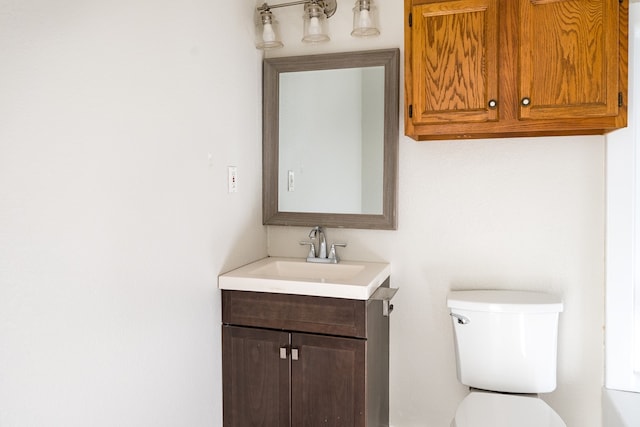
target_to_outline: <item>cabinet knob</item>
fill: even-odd
[[[297,361],[299,358],[299,350],[296,348],[292,348],[291,351],[291,356],[292,360]]]
[[[492,99],[488,101],[488,107],[491,109],[495,109],[497,106],[497,101],[493,99]]]
[[[287,359],[287,347],[280,347],[279,351],[280,355],[280,359]]]
[[[521,101],[521,105],[525,107],[529,106],[531,103],[531,102],[530,98],[526,97],[523,97]]]

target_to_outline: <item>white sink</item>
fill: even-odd
[[[366,300],[371,296],[390,274],[390,267],[389,263],[342,261],[338,264],[326,264],[308,263],[305,259],[272,257],[267,257],[219,276],[219,289],[291,294]]]

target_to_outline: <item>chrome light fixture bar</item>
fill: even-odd
[[[256,24],[256,49],[269,49],[278,48],[283,46],[280,36],[279,25],[270,9],[298,5],[304,5],[304,12],[303,16],[304,24],[302,41],[306,43],[316,43],[330,41],[327,29],[327,19],[335,14],[337,7],[337,0],[301,0],[272,5],[264,3],[256,8],[258,18]],[[353,10],[354,15],[352,36],[362,37],[378,35],[376,7],[373,0],[356,0],[356,4]]]

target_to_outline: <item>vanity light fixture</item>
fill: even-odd
[[[283,47],[283,44],[280,39],[279,32],[279,26],[273,15],[269,9],[260,11],[260,28],[261,32],[256,41],[256,47],[259,49],[270,49]]]
[[[325,10],[319,3],[315,2],[304,3],[304,13],[303,17],[304,21],[304,28],[302,42],[315,43],[329,41],[329,39],[326,22],[328,16],[326,15]]]
[[[354,14],[353,19],[353,30],[351,33],[352,36],[361,37],[378,36],[380,33],[377,27],[377,17],[376,8],[372,0],[357,0],[353,10]]]
[[[258,18],[256,25],[256,49],[270,49],[282,47],[283,43],[280,38],[279,27],[271,9],[296,5],[304,5],[303,23],[304,27],[302,41],[308,43],[326,42],[330,40],[327,29],[327,21],[337,10],[337,0],[301,0],[272,5],[264,3],[256,8]],[[357,0],[353,10],[354,14],[352,36],[359,37],[374,36],[380,33],[377,27],[377,15],[374,0]]]

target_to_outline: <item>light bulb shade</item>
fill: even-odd
[[[279,26],[270,10],[261,10],[256,25],[256,39],[255,44],[257,49],[270,49],[283,47],[283,44],[280,39]]]
[[[305,4],[303,17],[304,21],[304,31],[302,40],[303,42],[312,43],[325,42],[330,40],[327,31],[326,16],[322,8],[316,2],[313,2]]]
[[[357,0],[353,12],[354,12],[353,19],[353,30],[350,35],[357,37],[363,37],[376,36],[380,34],[377,23],[377,9],[374,4],[373,0]]]

